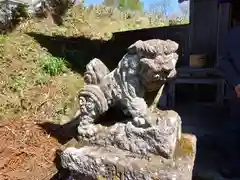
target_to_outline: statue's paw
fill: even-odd
[[[133,124],[138,127],[149,127],[150,126],[147,120],[146,122],[146,119],[141,117],[140,117],[135,117],[133,120]]]

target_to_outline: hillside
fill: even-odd
[[[139,28],[143,28],[168,25],[169,21],[164,21],[156,15],[148,15],[141,13],[123,12],[102,6],[84,8],[81,4],[70,9],[63,18],[63,26],[58,26],[53,23],[51,16],[45,19],[40,20],[35,18],[29,19],[24,22],[9,34],[0,36],[0,97],[0,135],[1,139],[0,144],[0,179],[4,180],[29,179],[27,180],[49,179],[56,171],[53,162],[56,150],[61,148],[61,144],[49,134],[41,128],[38,124],[48,121],[58,124],[64,123],[73,117],[78,107],[76,97],[78,91],[83,85],[82,75],[64,56],[58,57],[51,54],[47,48],[42,45],[43,37],[50,39],[58,35],[64,37],[84,37],[91,40],[96,39],[100,41],[106,41],[111,38],[112,32]],[[90,53],[93,49],[88,52],[82,53],[81,49],[67,48],[61,44],[50,44],[58,52],[70,55],[80,63],[90,60],[86,53]]]

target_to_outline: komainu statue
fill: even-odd
[[[128,47],[127,52],[120,61],[115,69],[110,72],[108,68],[98,59],[93,59],[86,67],[86,71],[84,75],[85,86],[80,90],[79,97],[79,101],[80,109],[76,116],[79,123],[78,128],[78,143],[80,147],[70,147],[65,149],[60,155],[61,165],[65,170],[69,170],[71,179],[91,179],[95,180],[100,179],[148,180],[155,179],[188,180],[192,179],[192,172],[195,155],[196,139],[190,135],[183,135],[181,132],[181,118],[175,111],[169,110],[161,110],[156,107],[165,83],[175,77],[176,73],[175,67],[178,59],[177,51],[178,45],[175,41],[167,40],[153,39],[145,41],[140,40]],[[112,107],[116,107],[121,109],[128,118],[126,121],[117,122],[109,126],[105,126],[98,122],[100,117]],[[146,94],[152,93],[159,91],[153,102],[145,101]],[[107,117],[109,121],[114,121],[114,117]]]
[[[80,111],[79,117],[80,123],[78,131],[82,135],[94,135],[94,129],[92,125],[94,123],[98,116],[105,112],[112,106],[117,104],[121,106],[124,112],[132,116],[132,122],[135,126],[144,127],[149,127],[151,123],[151,114],[144,99],[144,95],[146,91],[151,91],[156,90],[165,84],[167,80],[173,78],[176,74],[175,66],[177,62],[178,56],[176,52],[178,48],[178,44],[170,40],[165,41],[156,39],[145,41],[138,41],[129,47],[127,52],[121,60],[116,68],[110,73],[108,69],[99,59],[93,59],[86,67],[86,71],[84,75],[84,79],[86,84],[84,88],[80,91],[79,97]]]

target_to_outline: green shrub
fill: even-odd
[[[59,58],[51,56],[45,56],[41,59],[41,63],[40,65],[43,72],[44,73],[49,74],[47,75],[54,76],[59,75],[65,72],[66,72],[67,69],[66,64],[66,60],[62,58]]]

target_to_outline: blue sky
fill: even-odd
[[[171,9],[170,7],[169,11],[170,15],[173,11],[174,12],[178,11],[178,0],[169,0],[171,5]],[[147,10],[149,6],[149,5],[154,4],[162,0],[142,0],[142,1],[144,4],[144,8]],[[87,5],[94,4],[99,4],[103,2],[103,0],[85,0],[85,4]]]

